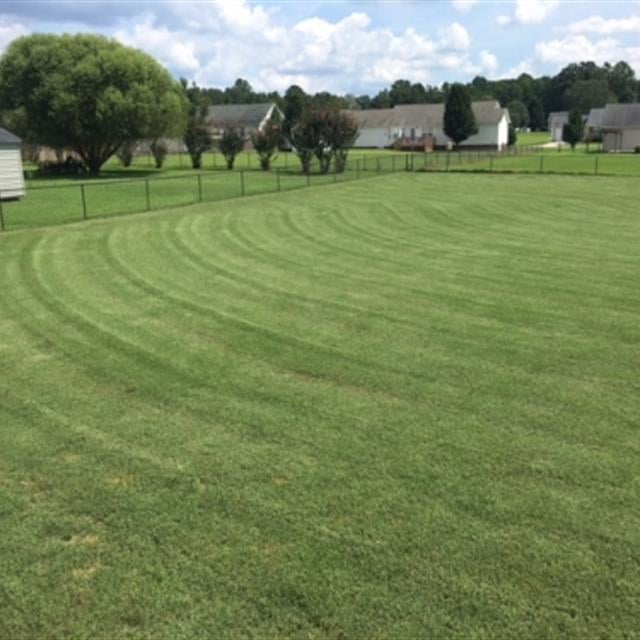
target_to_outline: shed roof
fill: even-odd
[[[414,127],[426,130],[442,126],[444,118],[445,104],[417,104],[397,105],[392,108],[383,109],[347,110],[346,112],[354,118],[360,128]],[[508,117],[508,111],[502,108],[497,101],[478,101],[471,104],[477,124],[482,125],[498,124],[504,116]]]
[[[586,126],[590,128],[601,128],[603,119],[604,116],[605,108],[592,108],[587,119]]]
[[[267,103],[214,105],[208,108],[208,119],[211,124],[218,125],[253,127],[257,127],[267,116],[274,103],[271,102]]]
[[[0,127],[0,143],[5,144],[20,144],[22,140],[15,135],[4,128]]]
[[[640,103],[633,103],[629,104],[607,104],[605,108],[602,117],[601,127],[607,129],[640,128]]]

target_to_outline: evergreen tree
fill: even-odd
[[[564,141],[571,145],[572,150],[574,150],[577,143],[583,140],[584,136],[584,122],[583,117],[580,111],[575,109],[570,112],[568,123],[564,125],[562,137]]]
[[[462,84],[455,84],[450,87],[445,106],[444,121],[444,130],[447,136],[458,145],[463,141],[467,139],[478,131],[474,115],[472,109],[470,96],[468,91]]]

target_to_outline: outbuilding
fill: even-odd
[[[548,129],[550,133],[551,140],[554,142],[563,142],[563,130],[565,125],[568,124],[569,118],[569,111],[563,111],[561,112],[550,112],[548,119]]]
[[[640,148],[640,104],[636,103],[629,104],[607,104],[601,118],[600,126],[603,136],[603,147],[605,151],[630,152]]]
[[[3,128],[0,127],[0,199],[7,200],[19,198],[25,196],[25,187],[21,153],[21,140],[16,136]]]

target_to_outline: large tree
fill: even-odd
[[[297,85],[291,85],[284,94],[283,105],[284,120],[283,129],[285,136],[290,137],[291,131],[301,119],[309,100],[307,95],[303,89]]]
[[[527,127],[530,120],[530,115],[527,107],[521,100],[514,100],[508,104],[508,109],[511,122],[516,129]]]
[[[478,131],[474,114],[472,109],[470,96],[468,91],[462,84],[453,84],[450,88],[445,105],[444,120],[444,130],[447,136],[458,145],[465,140]]]
[[[71,148],[78,154],[90,172],[98,174],[103,164],[124,144],[141,139],[161,137],[182,117],[184,102],[181,88],[162,67],[148,55],[103,37],[92,35],[40,35],[24,36],[12,42],[0,61],[0,109],[4,112],[6,121],[27,141],[56,148]]]

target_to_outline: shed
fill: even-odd
[[[25,187],[21,154],[21,141],[18,137],[6,130],[0,127],[0,199],[7,200],[19,198],[25,196]]]
[[[563,129],[565,124],[568,124],[569,118],[569,111],[563,111],[561,112],[550,112],[548,119],[548,129],[550,133],[552,142],[563,142]]]
[[[603,147],[605,151],[633,151],[640,146],[640,103],[632,103],[630,104],[608,104],[605,108],[601,118],[601,130],[603,134]]]

